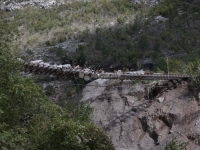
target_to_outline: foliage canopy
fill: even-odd
[[[79,149],[94,150],[112,150],[114,149],[109,139],[102,130],[91,123],[89,113],[83,113],[87,112],[86,107],[80,107],[83,109],[77,109],[77,114],[75,119],[72,113],[68,110],[60,107],[52,103],[41,89],[29,78],[24,78],[19,74],[20,65],[16,58],[16,56],[12,44],[14,33],[11,27],[7,24],[0,22],[0,71],[0,123],[0,149],[5,150],[11,149],[24,150],[31,150],[46,149],[53,150],[57,149],[62,150],[66,149],[75,150]]]

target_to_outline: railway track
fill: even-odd
[[[24,65],[25,68],[25,72],[31,72],[29,73],[48,75],[56,76],[61,78],[70,79],[81,78],[85,80],[86,81],[90,81],[101,78],[102,79],[119,79],[123,80],[127,79],[132,80],[172,80],[176,79],[181,80],[186,80],[190,78],[194,78],[195,76],[182,75],[172,74],[145,74],[144,71],[124,72],[120,70],[119,70],[115,72],[106,72],[102,70],[92,70],[89,68],[82,68],[78,66],[74,67],[73,68],[70,64],[60,65],[51,65],[48,63],[46,63],[41,60],[32,61],[27,63],[20,59],[19,59]]]

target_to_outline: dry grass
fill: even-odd
[[[68,1],[68,4],[52,8],[47,10],[43,10],[38,8],[27,8],[14,12],[5,12],[3,17],[1,16],[2,20],[8,18],[15,18],[7,20],[15,26],[18,30],[20,34],[20,38],[18,39],[18,43],[21,49],[26,49],[31,47],[35,47],[44,46],[47,41],[50,41],[53,45],[69,38],[77,38],[77,36],[86,31],[92,33],[98,28],[102,28],[107,27],[114,26],[118,25],[117,18],[122,18],[123,22],[126,23],[133,21],[136,13],[135,9],[135,5],[128,0],[118,0],[114,1],[110,0],[92,0],[88,1],[84,0],[85,1],[73,1],[73,3]]]

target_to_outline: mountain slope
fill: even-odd
[[[143,149],[156,150],[162,150],[166,148],[166,145],[170,146],[173,138],[177,138],[176,139],[173,145],[175,149],[186,144],[188,150],[199,150],[199,137],[200,133],[199,129],[200,117],[199,113],[200,109],[198,105],[199,98],[191,91],[191,86],[189,82],[182,82],[181,84],[174,86],[169,81],[168,84],[161,82],[146,84],[142,82],[124,81],[124,82],[108,80],[102,80],[100,79],[92,82],[83,90],[83,96],[82,101],[86,102],[94,108],[93,117],[94,123],[103,128],[111,138],[116,150],[139,150]],[[148,95],[147,89],[149,89],[150,95]],[[158,89],[164,86],[162,90]],[[154,97],[150,97],[152,93]],[[199,93],[199,90],[195,92]]]

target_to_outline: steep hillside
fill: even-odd
[[[52,52],[55,52],[61,63],[70,61],[76,64],[80,63],[99,68],[103,68],[108,70],[128,68],[134,70],[144,68],[156,71],[163,71],[167,72],[166,58],[169,58],[169,66],[170,72],[175,72],[184,73],[188,72],[187,66],[192,62],[198,63],[199,46],[200,42],[198,39],[199,35],[199,23],[200,19],[199,10],[200,6],[198,1],[175,1],[169,0],[159,1],[149,1],[147,4],[142,1],[119,0],[115,1],[109,0],[105,0],[99,1],[93,0],[91,1],[75,1],[72,3],[68,3],[53,7],[49,9],[41,9],[37,7],[27,7],[23,9],[7,12],[1,10],[1,21],[8,22],[12,25],[20,35],[16,42],[22,51],[28,53],[24,56],[29,59],[38,58],[42,58],[48,61],[56,57],[51,57]],[[70,47],[74,47],[75,54],[70,56],[67,52],[72,51]],[[40,47],[46,46],[57,46],[55,47],[46,47],[45,53]],[[64,41],[64,46],[59,44]]]
[[[53,7],[50,9],[41,9],[37,7],[29,7],[9,12],[1,11],[1,20],[8,21],[16,27],[20,33],[21,40],[19,38],[20,45],[22,49],[31,48],[38,46],[44,46],[44,44],[51,45],[64,41],[68,39],[79,39],[79,35],[83,32],[92,31],[99,27],[112,26],[117,23],[117,19],[121,17],[127,20],[133,20],[137,7],[132,3],[128,0],[123,1],[119,0],[112,2],[111,0],[107,0],[99,1],[94,0],[90,1],[74,1],[71,3],[67,3],[60,6]]]
[[[199,150],[200,142],[199,144],[200,126],[200,117],[199,113],[200,109],[199,104],[198,89],[197,92],[192,84],[193,91],[191,91],[191,82],[182,82],[175,86],[170,82],[166,83],[162,82],[155,82],[148,84],[144,82],[140,82],[124,81],[123,83],[119,81],[105,80],[98,80],[90,83],[83,91],[83,97],[81,101],[87,102],[94,108],[93,117],[93,122],[104,129],[111,138],[116,150],[146,150],[144,149],[153,150],[171,150],[174,146],[174,150],[178,150],[178,146],[182,150],[184,150],[185,145],[187,150]],[[147,90],[148,88],[150,92],[148,94]],[[193,94],[195,90],[196,94]]]
[[[199,91],[198,86],[200,79],[195,80],[195,85],[188,82],[178,82],[176,86],[172,82],[167,85],[161,81],[158,83],[146,81],[139,82],[111,80],[99,80],[89,83],[82,80],[64,81],[53,76],[34,76],[27,74],[44,89],[40,89],[28,78],[23,78],[16,72],[21,69],[15,57],[20,57],[27,61],[41,59],[52,64],[64,64],[69,63],[73,66],[90,67],[94,69],[103,69],[107,71],[145,69],[148,73],[155,72],[200,75],[200,61],[198,57],[200,53],[200,11],[200,2],[196,0],[151,0],[147,1],[141,0],[102,0],[52,1],[18,0],[14,1],[1,1],[0,20],[1,31],[0,42],[0,63],[1,67],[0,90],[0,119],[3,123],[0,127],[3,134],[0,138],[0,147],[10,149],[67,149],[114,149],[108,138],[101,129],[92,124],[90,118],[91,108],[82,102],[86,102],[94,108],[93,117],[93,122],[104,129],[110,137],[115,148],[120,150],[153,149],[162,149],[169,150],[171,146],[183,147],[187,146],[187,150],[198,150],[199,144]],[[57,106],[50,102],[45,93],[52,100],[61,106]],[[149,93],[148,86],[155,87],[154,91]],[[76,102],[81,99],[81,104]],[[87,84],[86,88],[82,88]]]
[[[96,150],[102,150],[106,149],[113,150],[114,148],[103,130],[99,128],[92,123],[90,118],[91,108],[83,104],[71,105],[66,108],[63,108],[55,104],[45,95],[44,91],[35,84],[30,77],[25,78],[20,75],[20,70],[23,68],[16,58],[16,49],[14,41],[15,41],[17,36],[10,25],[11,24],[0,22],[0,78],[0,130],[0,149],[3,150],[13,149],[18,150],[45,150],[43,149],[53,150],[57,149],[62,150],[70,149],[71,150],[83,149]]]
[[[176,1],[166,0],[151,8],[147,12],[143,12],[137,15],[134,23],[129,23],[121,22],[118,26],[106,28],[104,30],[100,29],[96,30],[96,33],[91,35],[91,37],[87,37],[83,35],[83,38],[86,43],[85,46],[80,47],[78,51],[83,51],[88,59],[92,63],[98,61],[102,66],[111,67],[127,67],[135,69],[140,69],[141,67],[145,67],[145,65],[152,65],[148,69],[160,70],[167,71],[166,57],[170,58],[169,59],[169,66],[170,72],[179,72],[183,73],[187,71],[184,70],[189,63],[194,61],[198,58],[200,42],[198,38],[200,35],[199,29],[200,19],[199,8],[199,3],[184,3],[184,1]]]

